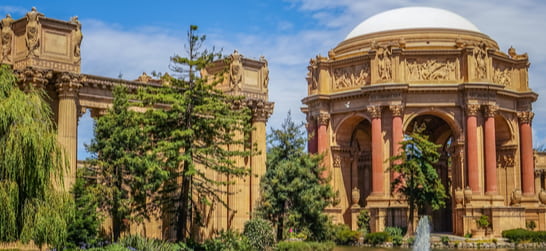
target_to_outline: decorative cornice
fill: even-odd
[[[399,117],[403,115],[404,107],[401,105],[390,105],[389,108],[391,111],[394,117]]]
[[[381,116],[381,111],[382,107],[377,105],[371,105],[367,107],[368,114],[369,112],[372,118],[380,118]]]
[[[534,116],[534,113],[530,111],[520,111],[522,112],[517,112],[517,116],[520,124],[529,124],[531,123]]]
[[[465,108],[466,115],[469,116],[477,116],[480,109],[480,105],[478,104],[467,104]]]
[[[497,105],[486,105],[484,108],[484,115],[487,117],[494,117],[499,109],[499,106]]]

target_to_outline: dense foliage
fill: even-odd
[[[159,185],[147,177],[155,173],[147,167],[151,166],[145,157],[147,139],[141,127],[140,114],[129,110],[129,103],[126,87],[116,86],[113,91],[114,98],[112,107],[106,115],[99,117],[96,121],[94,128],[95,137],[87,148],[94,156],[88,161],[91,166],[91,175],[97,178],[96,184],[101,208],[108,212],[112,220],[112,229],[114,241],[118,240],[122,231],[128,226],[124,223],[132,219],[131,217],[142,215],[147,216],[146,200],[148,188]]]
[[[333,226],[333,230],[334,238],[333,238],[336,244],[341,245],[353,245],[357,243],[361,235],[362,234],[358,231],[352,231],[348,225],[344,224],[340,224]]]
[[[502,237],[506,238],[509,242],[518,243],[527,241],[534,242],[546,242],[546,231],[533,231],[520,228],[516,229],[514,229],[506,230],[502,232]]]
[[[390,237],[390,236],[388,233],[384,232],[374,232],[367,234],[364,238],[364,242],[373,246],[379,245],[384,243],[388,241]]]
[[[53,183],[62,184],[63,165],[67,167],[68,163],[64,160],[62,148],[57,141],[57,135],[52,118],[51,106],[45,100],[47,96],[43,90],[34,88],[30,83],[25,86],[25,92],[19,89],[16,78],[9,66],[1,65],[0,71],[0,209],[0,241],[14,241],[22,237],[27,240],[33,239],[37,245],[46,242],[54,244],[61,243],[65,237],[66,229],[65,218],[60,214],[61,206],[67,201],[63,199],[65,195],[56,196],[52,193]],[[34,224],[37,229],[24,225],[25,223]],[[50,235],[59,233],[59,236],[55,237]],[[62,201],[62,205],[53,203]],[[48,226],[47,232],[43,227]]]
[[[330,251],[334,250],[335,246],[335,242],[318,242],[296,241],[280,241],[276,246],[275,250],[278,251]]]
[[[244,228],[243,235],[246,236],[251,246],[256,250],[265,250],[273,246],[275,242],[275,235],[274,230],[272,225],[269,221],[259,218],[253,218],[244,223]]]
[[[328,238],[329,219],[324,212],[325,207],[332,204],[335,195],[326,178],[321,175],[323,168],[320,163],[322,159],[322,155],[311,155],[305,152],[304,148],[306,140],[300,127],[293,122],[289,113],[280,129],[273,129],[269,137],[269,147],[267,155],[267,170],[261,182],[262,199],[258,209],[259,214],[264,218],[274,223],[277,229],[277,240],[283,240],[284,234],[289,230],[306,233],[311,240],[324,240]]]
[[[398,155],[391,158],[393,164],[389,170],[399,173],[400,175],[396,177],[392,183],[393,189],[404,195],[407,200],[409,207],[408,232],[409,234],[413,233],[413,228],[414,210],[417,209],[418,213],[422,213],[427,204],[435,211],[446,206],[445,201],[448,197],[444,187],[435,169],[434,164],[438,162],[440,155],[438,151],[439,146],[429,141],[428,136],[421,134],[424,128],[414,130],[411,134],[406,136],[405,140],[401,142],[401,146],[402,152]]]

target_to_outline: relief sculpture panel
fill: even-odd
[[[367,85],[370,83],[370,67],[369,63],[359,65],[355,65],[341,68],[337,68],[333,70],[334,80],[334,84],[333,88],[335,90]]]
[[[508,66],[509,65],[498,64],[494,64],[493,67],[493,82],[504,86],[510,86],[512,82],[511,73],[512,75],[512,67]]]
[[[460,66],[458,58],[422,58],[417,59],[410,59],[406,60],[406,75],[408,81],[416,81],[439,80],[450,80],[454,81],[460,79]]]

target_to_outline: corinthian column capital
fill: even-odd
[[[530,124],[534,116],[534,113],[530,111],[520,111],[522,112],[517,112],[517,116],[520,124],[526,124],[524,123]]]
[[[494,117],[499,109],[499,106],[497,105],[488,105],[484,107],[484,115],[487,117]]]
[[[381,116],[381,106],[377,105],[371,105],[367,107],[368,114],[369,112],[372,118],[380,118]]]
[[[261,100],[248,100],[247,102],[247,106],[249,107],[252,112],[252,121],[257,122],[267,122],[267,121],[269,117],[272,113],[274,108],[274,103],[272,102],[268,102]]]
[[[15,71],[16,74],[19,80],[21,85],[24,90],[28,90],[31,88],[41,89],[45,87],[49,81],[49,79],[53,77],[53,72],[50,70],[46,70],[38,69],[31,67],[27,67],[23,69]]]
[[[59,97],[64,98],[69,98],[76,97],[78,93],[79,88],[82,86],[81,82],[83,79],[82,75],[71,73],[65,72],[58,74],[55,85],[56,86]]]
[[[330,119],[330,115],[325,113],[322,113],[317,116],[317,120],[319,125],[328,125]]]
[[[478,104],[467,104],[465,108],[466,115],[469,116],[477,116],[478,113],[480,109],[480,105]]]
[[[389,108],[391,111],[393,115],[393,116],[398,117],[402,116],[404,108],[402,105],[390,105]]]

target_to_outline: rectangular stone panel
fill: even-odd
[[[69,38],[66,34],[62,34],[51,31],[44,31],[44,37],[43,41],[44,45],[44,54],[49,55],[56,57],[60,57],[69,58],[69,47],[70,43]]]
[[[244,84],[247,85],[251,86],[258,87],[259,79],[259,73],[257,70],[251,69],[245,69],[244,72]]]

